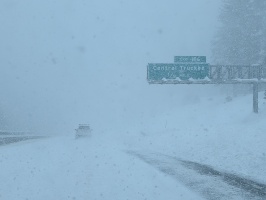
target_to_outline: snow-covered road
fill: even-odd
[[[176,199],[201,199],[198,195],[188,189],[180,183],[164,174],[137,158],[129,155],[118,145],[112,141],[108,141],[103,138],[102,139],[92,138],[77,140],[71,137],[60,137],[56,138],[49,138],[36,141],[28,141],[16,143],[0,147],[0,163],[1,167],[0,174],[1,179],[0,184],[0,199],[17,200],[17,199],[40,200],[56,200],[61,199],[82,200],[111,199],[120,200],[130,199],[134,200],[139,199],[147,200]]]
[[[75,200],[108,200],[112,199],[119,200],[165,200],[226,199],[265,199],[266,161],[265,134],[266,104],[260,103],[261,112],[257,115],[253,114],[249,107],[251,96],[245,96],[229,102],[221,101],[221,98],[213,99],[201,99],[202,103],[194,104],[177,108],[166,113],[154,117],[149,120],[145,120],[145,124],[120,130],[116,128],[105,130],[94,130],[91,137],[74,140],[74,134],[70,136],[53,137],[36,140],[29,140],[8,145],[0,146],[0,200],[15,200],[19,199],[38,200],[68,199]],[[127,152],[135,152],[133,156]]]

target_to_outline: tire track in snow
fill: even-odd
[[[162,172],[176,179],[184,184],[188,187],[195,191],[205,198],[209,200],[237,200],[241,199],[248,200],[261,200],[266,199],[266,185],[231,173],[223,172],[217,170],[210,166],[190,161],[179,159],[178,158],[166,155],[154,153],[145,154],[132,151],[128,151],[129,154],[137,157],[160,170]]]

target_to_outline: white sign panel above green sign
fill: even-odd
[[[177,63],[206,63],[206,56],[175,56],[174,58],[174,62]]]

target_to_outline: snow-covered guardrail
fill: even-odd
[[[34,134],[31,132],[25,132],[9,131],[0,131],[0,145],[3,145],[17,142],[22,141],[23,141],[31,139],[36,139],[43,138],[43,136],[38,135]]]

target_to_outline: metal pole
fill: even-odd
[[[258,113],[258,82],[254,82],[253,85],[253,111],[254,113]]]

